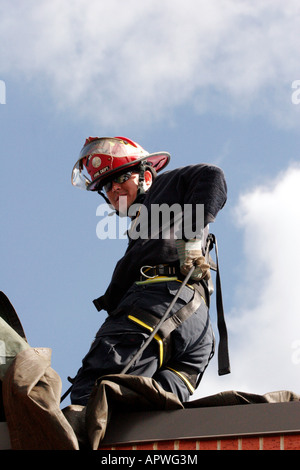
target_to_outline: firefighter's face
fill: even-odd
[[[122,212],[126,212],[128,208],[132,205],[136,198],[138,189],[139,177],[138,173],[132,173],[130,177],[124,182],[120,182],[112,181],[110,189],[105,191],[110,202],[117,211]],[[152,175],[150,171],[145,171],[145,180],[144,182],[146,191],[151,186],[152,182]]]

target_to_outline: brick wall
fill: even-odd
[[[257,437],[248,437],[213,440],[188,440],[190,439],[171,441],[164,441],[131,445],[109,446],[103,446],[98,449],[101,450],[300,450],[300,434],[294,435],[271,436]]]

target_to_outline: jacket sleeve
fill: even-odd
[[[181,169],[178,176],[177,187],[177,193],[184,204],[192,204],[194,207],[198,204],[204,204],[204,226],[214,221],[219,211],[222,209],[226,202],[227,198],[227,185],[223,171],[217,166],[205,164],[200,164],[186,167]]]

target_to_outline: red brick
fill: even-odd
[[[217,446],[218,442],[217,440],[203,440],[205,441],[200,441],[199,446],[200,450],[217,450]]]
[[[280,450],[280,436],[269,436],[267,437],[263,437],[263,449],[261,450]]]
[[[285,435],[284,438],[284,450],[300,450],[300,436],[298,435]]]
[[[115,446],[115,449],[118,450],[133,450],[133,445],[131,444],[127,445],[119,445]]]
[[[124,445],[110,446],[100,446],[99,450],[131,450],[135,449],[140,450],[198,450],[216,450],[219,448],[222,450],[238,450],[239,446],[239,438],[233,438],[231,439],[223,439],[219,440],[215,439],[198,441],[194,439],[188,439],[180,440],[175,442],[171,440],[170,441],[150,442]],[[240,438],[240,446],[241,450],[258,450],[262,447],[262,450],[300,450],[300,434],[296,435],[272,436]]]
[[[179,441],[178,449],[181,450],[196,450],[197,446],[197,444],[195,440],[183,440]]]
[[[221,450],[238,450],[238,439],[236,438],[232,438],[234,439],[223,439],[221,440],[221,444],[220,446]]]
[[[161,442],[157,442],[157,450],[174,450],[174,441],[159,441]]]
[[[137,450],[153,450],[154,448],[154,443],[152,442],[148,442],[150,443],[137,443],[135,446]]]
[[[251,438],[242,438],[242,442],[241,447],[242,450],[259,450],[260,448],[260,439],[255,437]]]

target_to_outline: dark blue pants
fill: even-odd
[[[133,322],[128,319],[128,311],[138,308],[150,312],[158,317],[162,317],[181,285],[179,281],[171,281],[142,285],[133,285],[119,304],[117,316],[109,316],[98,331],[89,352],[85,357],[75,379],[71,393],[71,400],[72,404],[86,405],[88,399],[96,380],[104,375],[121,373],[125,366],[142,346],[150,333],[147,329]],[[172,347],[172,355],[169,364],[179,363],[192,368],[199,377],[202,375],[212,355],[214,338],[207,307],[204,300],[195,313],[171,333]],[[172,367],[168,368],[168,363],[160,367],[159,360],[159,350],[157,341],[153,339],[140,358],[130,369],[127,373],[133,375],[137,375],[154,378],[166,391],[173,392],[183,402],[189,399],[191,392],[184,377]],[[173,308],[171,314],[175,313],[192,299],[194,292],[192,288],[185,286]]]

